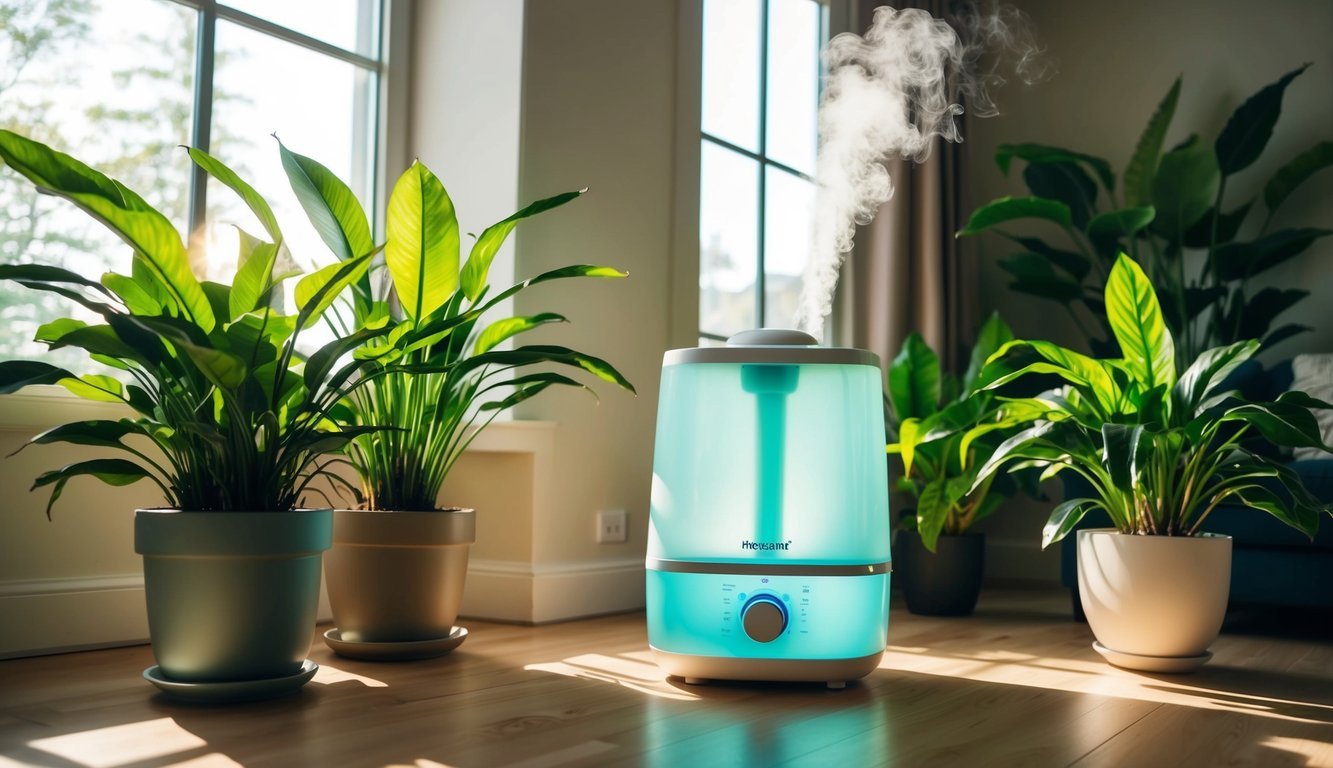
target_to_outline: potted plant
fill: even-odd
[[[282,276],[273,275],[283,236],[269,206],[254,190],[216,159],[191,148],[191,159],[241,197],[264,225],[268,239],[242,235],[239,265],[231,285],[199,281],[190,271],[185,247],[170,221],[124,186],[67,155],[13,133],[0,130],[0,160],[45,192],[63,197],[110,229],[133,249],[131,274],[108,273],[97,279],[57,267],[29,264],[0,266],[0,278],[70,299],[98,317],[94,324],[67,317],[41,326],[35,337],[52,348],[71,347],[116,370],[116,375],[78,374],[36,360],[0,362],[0,394],[39,384],[57,384],[84,398],[122,404],[134,415],[128,418],[71,422],[37,435],[30,443],[99,446],[120,455],[73,463],[38,476],[33,488],[51,488],[48,513],[69,480],[86,475],[116,486],[147,479],[161,490],[167,506],[135,512],[135,547],[143,556],[150,635],[157,663],[144,676],[171,694],[206,699],[255,698],[296,689],[312,676],[317,666],[306,659],[317,610],[322,552],[330,545],[332,512],[299,508],[312,481],[328,473],[319,456],[339,449],[372,426],[338,426],[326,417],[330,407],[372,376],[356,377],[376,363],[366,358],[331,366],[346,342],[338,339],[302,363],[296,341],[373,256],[362,252],[333,271],[307,276],[299,282],[297,314],[284,316],[272,306]]]
[[[459,227],[452,202],[442,182],[419,161],[398,178],[388,204],[383,280],[376,281],[362,268],[348,311],[328,318],[354,347],[353,357],[375,357],[390,370],[343,398],[329,414],[351,431],[388,423],[399,429],[360,435],[345,446],[345,456],[357,475],[359,508],[335,510],[333,544],[326,560],[327,587],[337,626],[324,636],[338,653],[364,658],[420,658],[446,653],[461,643],[467,633],[455,625],[464,587],[469,546],[475,539],[474,510],[439,506],[440,487],[464,450],[498,414],[552,386],[587,387],[552,369],[514,375],[520,369],[551,364],[578,368],[632,392],[633,386],[608,362],[564,347],[534,344],[503,351],[496,346],[516,335],[566,318],[550,313],[483,321],[486,312],[531,284],[572,277],[620,278],[626,274],[606,267],[574,266],[547,272],[490,297],[487,278],[493,256],[519,221],[571,202],[581,191],[544,199],[483,230],[460,266]],[[320,165],[283,149],[284,165],[297,196],[335,254],[344,261],[371,246],[365,216],[345,186]]]
[[[1025,162],[1022,175],[1030,196],[1000,198],[975,209],[960,236],[997,230],[1018,247],[998,262],[1012,277],[1011,289],[1063,305],[1087,338],[1094,354],[1114,354],[1113,334],[1101,301],[1103,282],[1122,250],[1146,268],[1163,307],[1163,320],[1175,339],[1178,368],[1182,370],[1206,349],[1254,338],[1268,347],[1309,328],[1296,324],[1273,325],[1280,315],[1310,294],[1307,289],[1270,287],[1254,290],[1249,279],[1299,255],[1333,230],[1313,227],[1272,228],[1276,212],[1308,178],[1333,164],[1333,142],[1324,140],[1290,159],[1264,184],[1261,216],[1257,199],[1231,200],[1243,187],[1230,186],[1231,179],[1260,158],[1279,118],[1285,90],[1309,65],[1290,71],[1253,95],[1236,109],[1210,145],[1194,134],[1164,153],[1163,148],[1182,86],[1178,77],[1149,120],[1123,170],[1119,188],[1110,162],[1092,155],[1034,143],[1000,145],[994,159],[1006,175],[1016,159]],[[1022,220],[1045,222],[1063,233],[1059,240],[1005,233],[1002,226]],[[1186,268],[1192,264],[1202,264],[1197,274]]]
[[[917,332],[909,335],[889,368],[888,422],[896,440],[887,446],[888,453],[899,456],[903,468],[893,487],[915,499],[916,508],[901,515],[894,543],[894,571],[899,574],[909,611],[925,615],[965,615],[973,612],[979,595],[984,565],[984,535],[970,530],[1018,488],[1010,476],[988,477],[976,484],[977,473],[1016,421],[1002,414],[991,392],[976,390],[985,361],[1014,335],[997,313],[984,323],[971,353],[969,366],[961,378],[941,373],[939,358]]]
[[[1091,496],[1068,499],[1055,508],[1042,534],[1043,548],[1064,537],[1090,509],[1103,509],[1116,528],[1080,530],[1078,541],[1078,588],[1099,651],[1115,665],[1150,671],[1188,671],[1210,659],[1207,649],[1219,632],[1226,607],[1230,574],[1231,539],[1207,533],[1208,514],[1225,501],[1261,510],[1312,537],[1322,514],[1333,510],[1310,495],[1294,471],[1246,445],[1253,432],[1278,446],[1324,447],[1311,408],[1333,407],[1299,392],[1287,392],[1271,401],[1245,402],[1222,385],[1228,374],[1259,350],[1259,342],[1251,339],[1207,350],[1178,374],[1173,340],[1148,277],[1135,261],[1122,254],[1110,272],[1105,293],[1106,317],[1122,352],[1118,359],[1094,359],[1044,341],[1012,341],[995,354],[994,362],[1023,355],[1032,358],[1018,369],[982,373],[989,389],[1032,374],[1058,375],[1065,385],[1036,397],[1013,402],[1014,408],[1038,414],[996,449],[978,473],[976,487],[1002,468],[1041,467],[1044,478],[1068,471],[1079,474],[1094,489]]]

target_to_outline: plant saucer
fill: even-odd
[[[1165,673],[1182,673],[1193,672],[1212,658],[1213,654],[1206,650],[1202,655],[1181,657],[1140,655],[1111,650],[1095,640],[1092,647],[1112,665],[1133,671]]]
[[[215,704],[230,703],[274,698],[296,692],[314,676],[320,666],[307,658],[297,673],[282,677],[243,681],[207,682],[190,682],[173,680],[164,676],[158,664],[144,670],[143,677],[161,690],[167,697],[184,702]]]
[[[448,636],[436,639],[394,642],[369,642],[344,640],[336,627],[326,631],[323,636],[326,644],[338,655],[354,659],[380,661],[402,661],[432,658],[447,654],[462,644],[468,635],[468,629],[455,625]]]

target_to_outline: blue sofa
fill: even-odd
[[[1233,549],[1230,600],[1234,603],[1333,608],[1333,519],[1324,516],[1314,542],[1262,511],[1224,504],[1214,510],[1203,525],[1208,531],[1233,536]],[[1241,367],[1227,382],[1250,399],[1275,397],[1290,387],[1293,373],[1289,361],[1266,370],[1253,361]],[[1292,461],[1288,464],[1300,477],[1309,491],[1322,500],[1333,500],[1333,457]],[[1076,535],[1072,532],[1061,544],[1061,582],[1071,590],[1075,618],[1084,619],[1077,589],[1077,566]],[[1064,473],[1066,498],[1085,495],[1090,489],[1080,477],[1068,472]],[[1086,515],[1077,528],[1110,527],[1109,518],[1100,510]]]

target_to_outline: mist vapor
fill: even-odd
[[[966,105],[971,113],[984,118],[999,113],[991,93],[1006,81],[1006,71],[1029,83],[1045,78],[1048,68],[1025,17],[1016,9],[998,4],[984,12],[967,3],[957,20],[962,32],[922,10],[881,7],[875,10],[871,28],[863,36],[847,33],[834,37],[823,52],[828,73],[818,116],[821,141],[816,169],[817,192],[812,225],[812,247],[796,321],[797,326],[821,339],[843,258],[851,250],[856,226],[870,223],[880,205],[892,197],[894,186],[882,161],[895,155],[921,162],[929,156],[935,137],[954,142],[962,141],[956,121]]]

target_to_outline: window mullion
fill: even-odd
[[[196,46],[195,81],[191,145],[205,152],[210,152],[216,29],[217,16],[214,2],[206,2],[200,5]],[[188,227],[192,243],[203,239],[207,208],[207,174],[200,166],[193,165],[190,184],[190,203]]]
[[[766,169],[767,99],[769,28],[769,8],[770,0],[762,0],[760,25],[759,110],[759,131],[758,144],[760,160],[758,172],[757,233],[756,314],[757,327],[765,327],[766,297],[765,253],[766,249],[765,235],[766,231]]]

